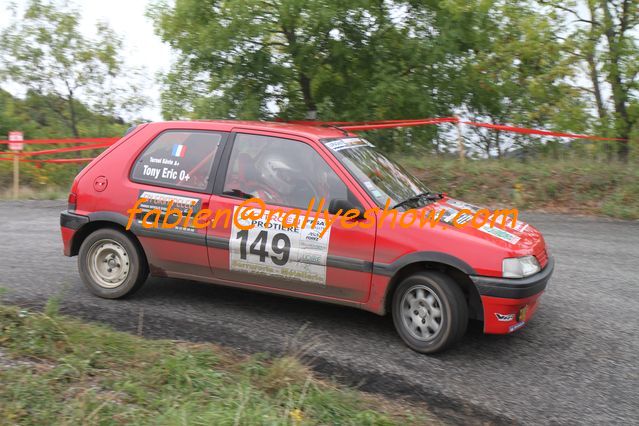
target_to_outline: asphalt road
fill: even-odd
[[[76,258],[62,257],[58,214],[66,205],[61,201],[0,202],[0,244],[0,287],[6,288],[5,301],[30,306],[41,306],[50,296],[61,295],[64,312],[111,324],[120,330],[136,331],[142,308],[144,336],[215,342],[249,352],[303,352],[318,371],[336,377],[343,382],[393,397],[402,396],[424,405],[453,422],[481,422],[539,424],[639,424],[639,222],[633,222],[544,214],[524,214],[524,219],[541,229],[558,264],[535,319],[524,329],[511,336],[488,336],[481,333],[480,323],[473,323],[462,344],[438,356],[422,356],[405,347],[395,333],[390,319],[353,309],[249,292],[193,282],[168,279],[152,279],[132,298],[119,301],[101,300],[86,292],[77,274]]]

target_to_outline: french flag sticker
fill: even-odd
[[[180,144],[174,144],[173,147],[172,152],[172,156],[176,157],[180,157],[182,158],[185,156],[186,148],[184,145]]]

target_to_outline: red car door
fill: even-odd
[[[132,225],[135,232],[144,248],[153,274],[185,278],[210,277],[211,273],[206,248],[206,228],[196,229],[187,218],[195,216],[200,210],[208,208],[208,203],[213,185],[211,174],[219,160],[228,133],[212,131],[179,129],[163,131],[152,140],[138,156],[131,168],[130,179],[126,181],[120,196],[112,202],[121,204],[124,210],[131,209],[141,197],[147,200],[138,204],[139,210]],[[144,226],[142,220],[153,226]]]
[[[207,240],[209,259],[214,276],[218,279],[244,286],[257,286],[296,295],[364,303],[369,297],[375,238],[374,222],[369,228],[343,226],[339,217],[320,213],[314,227],[315,212],[308,214],[309,202],[315,200],[314,210],[318,207],[320,198],[324,198],[323,210],[327,209],[331,199],[346,199],[363,206],[360,195],[349,189],[347,177],[330,156],[318,150],[314,142],[292,135],[270,132],[234,129],[234,137],[223,158],[216,179],[216,187],[210,201],[210,207],[214,214],[220,212],[219,221],[209,228]],[[264,202],[251,210],[255,216],[261,214],[260,219],[252,221],[255,226],[248,230],[242,229],[232,220],[235,213],[252,196]],[[291,227],[281,226],[288,213],[289,224],[296,223]],[[332,226],[325,229],[327,220],[335,220]],[[268,222],[268,215],[276,211]]]

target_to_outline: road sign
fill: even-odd
[[[23,133],[18,131],[10,131],[8,137],[9,135],[9,145],[8,143],[9,150],[14,151],[22,151],[24,147],[24,143],[22,143],[23,139]]]

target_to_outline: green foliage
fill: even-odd
[[[466,101],[470,113],[481,121],[487,121],[495,124],[512,123],[525,127],[538,127],[564,131],[588,132],[587,123],[586,102],[581,93],[569,81],[577,76],[573,57],[563,55],[564,46],[556,37],[557,28],[551,17],[538,13],[538,7],[533,2],[518,2],[494,3],[492,7],[486,10],[485,31],[474,57],[466,67]],[[513,137],[499,132],[473,128],[476,133],[474,141],[489,156],[496,151],[497,156],[501,156],[505,139]],[[528,137],[515,138],[516,145],[528,141]]]
[[[9,131],[18,130],[23,131],[25,139],[45,139],[68,138],[73,137],[73,132],[64,121],[59,119],[55,108],[55,104],[64,109],[64,98],[57,98],[53,95],[44,96],[32,91],[27,92],[24,99],[17,98],[0,88],[0,138],[6,138]],[[129,125],[120,118],[112,116],[98,114],[79,101],[75,101],[75,111],[78,118],[77,129],[81,137],[111,137],[123,134]],[[51,148],[54,146],[27,146],[26,150],[37,150]],[[6,145],[0,145],[0,151],[7,149]]]
[[[239,357],[210,344],[192,344],[144,339],[96,325],[89,325],[63,316],[39,314],[0,305],[0,362],[9,366],[0,368],[0,418],[9,424],[30,425],[53,424],[151,424],[155,425],[194,424],[292,424],[370,424],[383,425],[433,422],[433,417],[427,412],[382,413],[371,398],[317,379],[309,369],[293,358],[287,357],[269,360],[263,356]]]
[[[50,199],[66,198],[69,189],[74,178],[85,164],[43,164],[39,167],[31,163],[21,163],[20,168],[21,195],[25,198]],[[0,199],[5,198],[11,198],[10,190],[12,183],[12,161],[0,161]]]
[[[574,88],[582,93],[591,112],[586,119],[591,129],[605,136],[636,140],[639,132],[639,39],[636,34],[639,29],[639,2],[632,0],[609,1],[603,0],[539,0],[542,13],[547,13],[555,18],[554,25],[555,37],[560,40],[562,49],[558,58],[566,58],[571,61],[575,70],[581,70],[580,80],[587,80],[587,84],[572,82]],[[616,143],[616,150],[621,160],[628,160],[631,142],[622,140]]]
[[[448,115],[461,97],[460,86],[456,84],[461,68],[455,59],[460,57],[469,29],[462,24],[465,14],[447,6],[407,4],[402,14],[390,3],[365,0],[346,2],[335,0],[278,0],[270,1],[254,0],[237,2],[177,0],[174,4],[156,2],[150,11],[158,32],[181,56],[165,79],[161,105],[167,118],[272,118],[274,106],[282,118],[297,119],[316,115],[324,119],[357,120]],[[437,129],[415,131],[432,137]],[[440,27],[432,29],[433,18]]]
[[[618,4],[581,0],[500,1],[496,0],[403,1],[253,0],[238,2],[179,0],[172,2],[157,0],[149,11],[159,35],[181,55],[163,81],[162,111],[168,118],[271,118],[274,113],[285,119],[317,116],[326,120],[365,120],[449,115],[455,110],[484,121],[583,133],[597,133],[624,138],[631,136],[639,115],[637,104],[637,68],[639,49],[632,30],[639,22],[639,6],[631,0],[621,0]],[[441,153],[452,145],[434,128],[387,132],[376,141],[383,150],[400,150],[421,145]],[[467,140],[487,155],[501,156],[506,146],[527,146],[538,139],[479,130]],[[572,19],[591,7],[593,27],[588,29],[589,19]],[[584,71],[593,60],[596,77]],[[612,100],[604,98],[608,86],[612,91]],[[597,102],[592,97],[599,90]]]
[[[14,16],[13,23],[0,33],[0,81],[7,81],[22,88],[27,94],[24,104],[32,114],[16,111],[9,105],[5,111],[0,112],[9,115],[2,125],[22,129],[30,125],[29,120],[33,120],[42,127],[52,122],[57,122],[56,126],[74,137],[88,136],[83,130],[83,123],[90,121],[89,127],[97,127],[100,133],[107,131],[113,116],[131,110],[135,111],[147,101],[133,84],[121,84],[123,74],[130,78],[134,71],[124,67],[120,54],[122,46],[121,40],[107,25],[100,23],[96,24],[97,35],[95,39],[86,38],[79,30],[79,14],[76,10],[60,7],[56,3],[45,0],[29,0],[23,16]],[[0,101],[7,106],[6,93],[2,93]],[[54,133],[44,137],[55,137]]]
[[[0,138],[5,137],[10,130],[22,130],[26,139],[68,138],[73,136],[72,132],[64,123],[57,119],[55,114],[48,105],[49,101],[56,102],[52,94],[46,102],[43,96],[30,91],[24,99],[19,99],[0,89]],[[86,164],[39,164],[26,162],[20,164],[21,185],[28,188],[22,192],[26,197],[47,198],[64,198],[74,177]],[[76,113],[81,119],[78,124],[79,133],[86,137],[111,137],[115,135],[122,135],[128,126],[122,119],[96,114],[79,102],[76,102]],[[12,161],[0,161],[0,198],[11,197],[4,193],[12,185]],[[39,156],[34,158],[43,159],[50,158],[93,157],[99,154],[102,150],[85,151]],[[59,148],[66,145],[25,145],[25,151],[33,151],[46,149]],[[7,145],[3,143],[0,147],[0,154],[7,149]]]
[[[79,12],[58,3],[42,0],[30,0],[21,16],[14,15],[11,25],[0,32],[0,83],[10,83],[10,87],[21,88],[24,94],[21,99],[0,88],[0,138],[5,139],[9,131],[16,130],[23,131],[25,139],[49,139],[79,137],[111,137],[121,135],[130,126],[118,115],[139,109],[146,101],[133,81],[137,72],[125,66],[120,55],[122,44],[120,38],[104,24],[96,24],[96,38],[88,38],[79,31]],[[21,163],[21,184],[29,188],[26,192],[38,197],[59,197],[60,189],[64,192],[79,169],[77,165],[66,165]],[[0,166],[0,197],[5,198],[4,190],[11,184],[11,162],[1,161]],[[102,150],[57,155],[39,156],[38,159],[97,156]],[[25,150],[30,151],[62,147],[59,145],[26,145]],[[1,144],[0,151],[6,151],[7,145]]]

